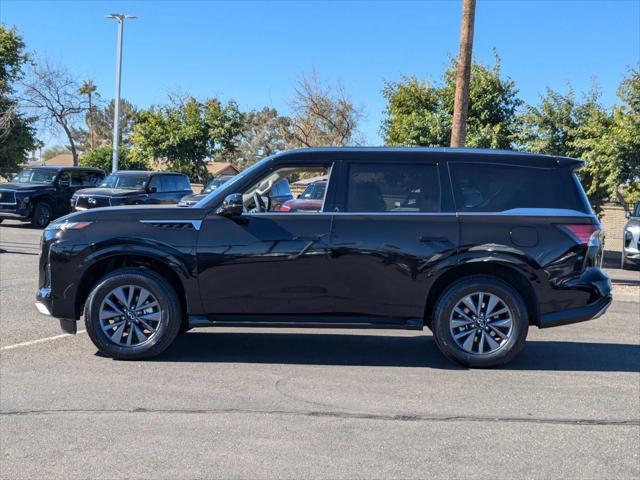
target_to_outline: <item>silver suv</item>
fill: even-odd
[[[630,269],[633,267],[639,268],[640,264],[640,202],[638,202],[630,213],[628,213],[629,219],[624,229],[623,238],[623,245],[621,261],[621,267],[624,269]]]

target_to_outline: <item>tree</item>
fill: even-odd
[[[93,125],[93,120],[94,106],[92,101],[93,94],[97,95],[97,87],[91,80],[87,80],[80,86],[79,93],[87,96],[88,104],[88,110],[86,119],[89,130],[89,140],[90,148],[92,148],[96,145],[94,144]]]
[[[457,63],[456,78],[456,86],[454,98],[454,104],[453,121],[451,140],[451,147],[464,147],[466,139],[467,118],[468,114],[470,89],[470,82],[474,28],[475,10],[476,4],[475,0],[463,0],[463,7],[459,55]]]
[[[313,147],[324,146],[346,146],[357,142],[358,124],[362,116],[362,109],[355,107],[341,85],[337,84],[333,86],[322,83],[314,70],[310,76],[303,76],[295,85],[293,97],[290,104],[293,113],[291,118],[283,127],[283,135],[285,139],[287,148]]]
[[[87,124],[92,126],[91,130],[93,133],[93,144],[95,147],[112,145],[113,141],[113,133],[115,101],[113,99],[105,106],[101,107],[94,105],[92,117],[90,120],[88,112],[86,118]],[[120,145],[129,146],[137,111],[134,105],[125,99],[121,99],[120,104],[120,120],[119,124],[120,134]],[[85,150],[91,149],[91,133],[81,128],[74,128],[72,132],[77,145],[81,146]]]
[[[15,172],[27,159],[29,152],[35,150],[37,145],[35,124],[35,118],[25,116],[19,109],[17,101],[14,96],[15,92],[15,84],[22,78],[24,65],[29,61],[22,38],[15,29],[9,29],[0,23],[0,175],[8,176]]]
[[[242,133],[242,137],[239,149],[239,158],[236,162],[236,166],[243,168],[273,154],[286,149],[286,141],[283,134],[290,124],[290,120],[279,115],[276,109],[265,107],[263,109],[250,111],[245,116],[245,127]]]
[[[575,157],[579,153],[574,149],[575,135],[578,124],[577,111],[578,105],[573,91],[570,87],[566,95],[548,88],[541,98],[539,106],[528,106],[519,119],[521,125],[517,142],[521,149],[535,153],[542,153],[551,155]]]
[[[48,160],[58,155],[63,154],[68,154],[71,152],[67,147],[58,145],[45,149],[42,153],[41,158],[42,162]]]
[[[456,79],[456,64],[454,60],[444,73],[442,82],[436,83],[418,80],[414,77],[406,77],[398,82],[387,82],[383,90],[383,95],[387,101],[386,114],[381,130],[388,145],[431,146],[450,146]],[[490,67],[476,63],[472,64],[469,108],[467,122],[466,147],[510,149],[517,131],[517,110],[523,102],[517,96],[518,92],[513,81],[501,78],[500,59],[496,56],[495,66]]]
[[[111,171],[112,166],[113,150],[112,146],[100,146],[86,151],[80,159],[80,165],[88,167],[99,168],[107,172]],[[147,161],[136,158],[129,154],[129,147],[120,147],[118,153],[118,163],[119,169],[126,170],[147,170],[151,167]]]
[[[23,83],[23,101],[36,112],[43,126],[54,129],[61,129],[67,137],[74,165],[78,165],[78,149],[73,133],[73,128],[77,124],[83,113],[87,111],[88,106],[87,102],[79,92],[79,86],[69,71],[64,67],[51,64],[47,59],[32,66],[29,76]]]
[[[207,181],[211,178],[206,166],[207,159],[232,160],[237,153],[243,127],[243,117],[234,101],[223,106],[217,99],[210,99],[200,102],[191,96],[185,99],[174,99],[171,104],[144,110],[138,113],[132,136],[132,155],[137,159],[152,159],[165,162],[170,169],[182,172],[197,180]]]

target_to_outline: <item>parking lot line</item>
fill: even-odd
[[[4,351],[32,345],[42,343],[59,339],[63,338],[74,335],[70,334],[61,334],[59,335],[53,336],[35,340],[23,342],[3,347],[0,348],[0,351]],[[78,330],[76,334],[86,333],[86,330]]]

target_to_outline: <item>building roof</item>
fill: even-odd
[[[73,158],[72,154],[59,154],[45,161],[44,165],[48,166],[52,166],[73,167]]]
[[[207,165],[207,169],[210,174],[215,177],[222,174],[227,174],[231,171],[235,173],[239,173],[239,170],[230,163],[226,162],[208,162]]]

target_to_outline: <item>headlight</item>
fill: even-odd
[[[60,223],[52,223],[48,225],[44,230],[49,231],[60,230],[58,231],[84,229],[94,222],[62,222]]]

